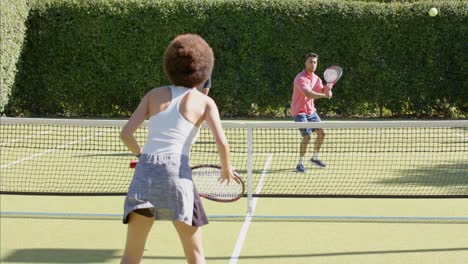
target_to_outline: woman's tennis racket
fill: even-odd
[[[192,178],[198,191],[200,196],[213,201],[222,202],[233,202],[239,200],[244,194],[245,189],[245,185],[243,181],[239,176],[238,172],[234,172],[234,179],[227,184],[227,182],[223,182],[221,183],[219,179],[221,171],[221,167],[217,165],[200,165],[192,167]]]
[[[245,185],[243,180],[239,176],[237,172],[235,172],[234,178],[228,185],[226,181],[222,183],[219,180],[221,169],[221,167],[217,165],[198,165],[191,168],[192,170],[192,178],[195,185],[200,196],[207,199],[214,201],[221,202],[233,202],[238,200],[244,195],[245,189]],[[135,168],[137,164],[137,160],[132,160],[130,163],[130,168]]]
[[[331,90],[334,85],[341,77],[343,72],[341,67],[339,66],[331,66],[327,68],[324,73],[324,78],[327,83],[327,85],[330,89]]]

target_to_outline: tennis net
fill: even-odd
[[[450,121],[329,121],[318,123],[270,122],[222,122],[229,141],[234,165],[247,183],[250,197],[365,197],[400,198],[468,198],[468,120]],[[132,156],[119,139],[119,133],[126,120],[93,120],[14,118],[0,118],[0,194],[65,195],[125,195],[133,173],[129,166]],[[306,162],[306,173],[295,172],[301,139],[299,127],[322,128],[326,130],[326,137],[320,152],[321,159],[328,165],[323,170]],[[197,143],[191,149],[191,165],[219,163],[216,146],[208,128],[202,127]],[[142,144],[146,141],[147,126],[145,122],[136,133],[137,140]],[[305,158],[311,158],[315,134],[314,133]]]

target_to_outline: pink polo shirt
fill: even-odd
[[[296,116],[299,114],[311,114],[315,112],[314,99],[310,99],[305,96],[304,91],[307,90],[312,90],[316,92],[321,92],[323,87],[322,80],[314,72],[310,77],[307,73],[305,69],[295,77],[294,82],[294,86],[292,98],[291,108],[291,112],[292,116]]]

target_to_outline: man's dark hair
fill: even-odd
[[[317,58],[318,59],[319,58],[318,54],[314,53],[309,53],[305,55],[305,57],[304,61],[305,61],[309,58],[312,57],[313,58]]]
[[[204,39],[198,35],[194,34],[184,34],[178,36],[173,39],[167,48],[164,55],[164,70],[171,83],[175,85],[191,88],[202,84],[209,79],[212,73],[214,62],[214,57],[212,49]]]

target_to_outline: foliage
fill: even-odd
[[[337,116],[448,117],[467,117],[468,89],[464,60],[466,53],[466,35],[468,24],[468,3],[461,1],[416,1],[386,3],[354,1],[300,0],[246,0],[234,1],[212,0],[49,0],[34,1],[29,15],[26,45],[22,53],[22,62],[8,110],[11,115],[128,116],[137,105],[141,97],[151,88],[168,84],[162,68],[162,57],[167,44],[176,35],[189,32],[198,33],[208,41],[215,52],[216,62],[210,94],[217,102],[223,117],[282,116],[291,96],[294,76],[304,68],[303,56],[310,51],[320,54],[319,74],[329,65],[338,64],[344,68],[344,76],[334,90],[334,99],[317,101],[320,114]],[[435,17],[428,16],[427,11],[434,6],[441,12]]]
[[[0,3],[0,60],[0,74],[1,78],[0,87],[0,113],[3,112],[4,108],[8,101],[9,96],[14,83],[15,77],[17,70],[17,65],[23,45],[24,35],[26,31],[25,21],[26,21],[29,9],[26,0],[2,0]]]

